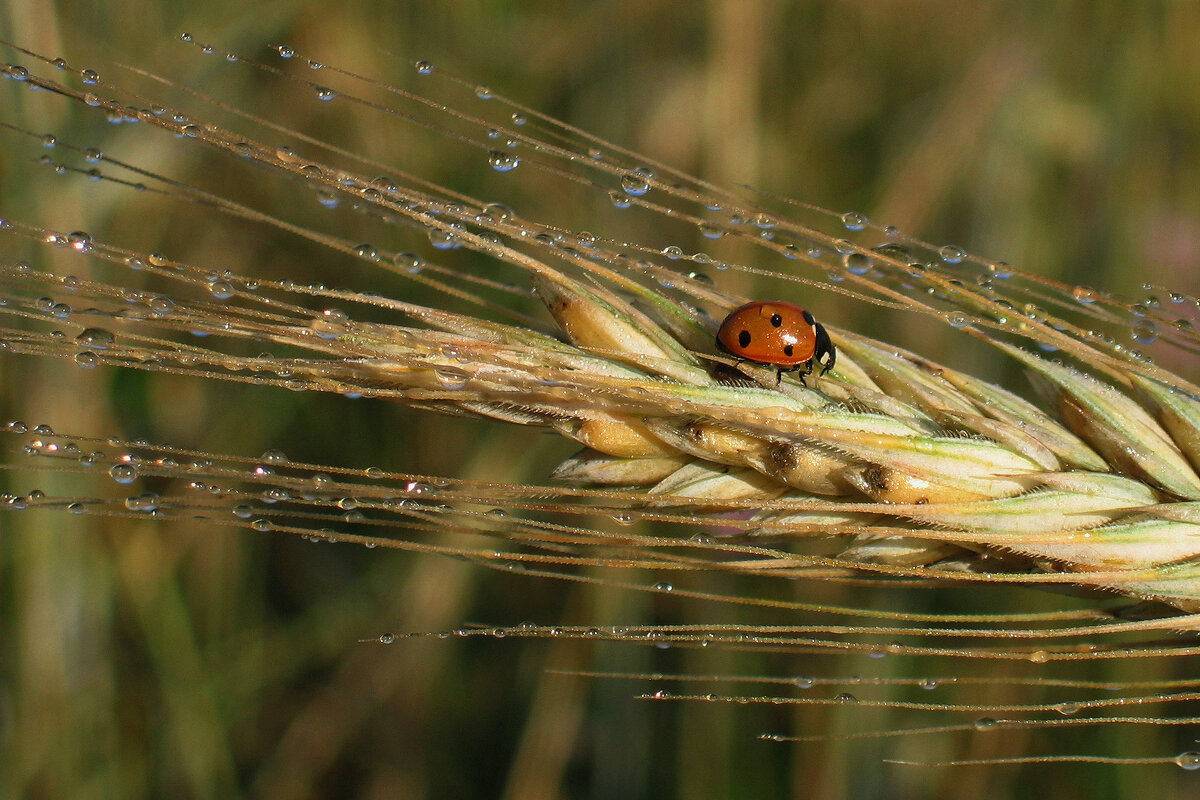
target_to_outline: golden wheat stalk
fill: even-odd
[[[1041,388],[1043,404],[899,348],[828,324],[840,354],[834,372],[802,383],[720,353],[713,338],[723,314],[745,300],[675,266],[713,264],[713,257],[610,240],[517,216],[511,210],[417,183],[378,179],[258,142],[220,125],[162,109],[80,70],[85,87],[10,66],[11,77],[233,154],[428,233],[435,245],[472,249],[521,273],[554,318],[552,329],[502,301],[519,295],[506,283],[314,232],[99,154],[94,161],[131,170],[153,190],[284,230],[410,278],[521,324],[353,292],[223,273],[20,220],[5,221],[7,234],[134,269],[177,288],[168,294],[11,265],[0,268],[10,325],[0,333],[8,352],[266,385],[385,398],[432,411],[494,419],[553,431],[585,446],[555,470],[551,486],[503,485],[208,454],[8,424],[28,452],[64,471],[105,471],[122,486],[140,477],[187,479],[200,495],[138,494],[124,500],[9,495],[10,508],[64,508],[83,513],[178,519],[203,514],[223,524],[458,556],[495,566],[584,581],[591,566],[682,575],[723,573],[769,580],[871,581],[900,585],[1017,584],[1090,590],[1165,604],[1183,614],[1148,606],[1145,619],[1122,619],[1130,607],[1061,614],[956,615],[842,607],[654,582],[647,591],[777,608],[853,615],[856,624],[464,629],[463,634],[552,636],[737,646],[1042,662],[1190,655],[1194,648],[1147,640],[1131,649],[1121,637],[1197,630],[1200,595],[1200,404],[1195,386],[1054,312],[1014,316],[1003,294],[961,280],[962,262],[1023,279],[1030,297],[1063,298],[1065,291],[1024,273],[927,245],[846,214],[845,229],[885,240],[859,243],[790,221],[716,189],[624,163],[623,152],[592,160],[591,187],[611,177],[623,188],[613,199],[836,274],[843,295],[936,317],[1018,363]],[[537,140],[535,163],[550,172],[585,155],[570,145]],[[1118,322],[1129,308],[1114,300],[1078,296],[1090,318]],[[772,233],[771,238],[712,223],[688,204],[710,207]],[[286,345],[294,357],[245,355],[241,341]],[[1194,700],[1186,693],[1122,696],[1120,705]],[[1053,706],[974,704],[976,713],[1038,712]],[[411,532],[453,531],[462,542],[429,542]],[[368,321],[378,309],[406,317],[408,325]],[[1027,349],[1031,344],[1066,354],[1072,363],[1050,360]],[[516,168],[488,151],[494,169]],[[1088,700],[1070,712],[1111,707]],[[186,332],[204,332],[206,339],[180,342]]]

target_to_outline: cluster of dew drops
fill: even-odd
[[[289,458],[277,448],[265,451],[256,462],[230,475],[230,466],[201,457],[180,461],[170,456],[139,456],[139,451],[152,446],[146,441],[125,442],[115,437],[104,442],[111,450],[88,449],[70,437],[59,437],[50,426],[42,424],[31,427],[18,419],[0,425],[0,431],[29,438],[21,448],[26,455],[71,460],[85,470],[106,469],[108,477],[118,485],[129,486],[148,474],[158,477],[187,479],[188,490],[210,494],[218,498],[236,497],[239,501],[228,510],[236,520],[257,532],[271,532],[276,525],[262,513],[263,509],[284,501],[312,504],[329,511],[331,521],[353,524],[366,521],[359,499],[335,491],[334,478],[326,473],[289,470],[289,477],[306,476],[310,490],[299,490],[271,484],[279,469],[290,468]],[[435,511],[448,508],[430,503],[437,493],[440,479],[419,480],[405,476],[392,476],[373,466],[355,473],[376,483],[388,477],[400,480],[388,495],[398,509],[417,508]],[[90,512],[89,503],[109,506],[106,500],[51,499],[39,488],[22,495],[7,493],[0,495],[0,509],[15,510],[62,507],[77,515]],[[163,500],[157,493],[147,491],[124,498],[124,509],[152,516],[161,516]],[[336,543],[340,536],[333,528],[320,528],[302,537],[310,541]],[[377,546],[377,542],[367,537],[361,543],[370,550]],[[208,482],[214,474],[227,483]],[[241,486],[227,485],[230,479],[241,482]]]
[[[842,263],[828,272],[829,280],[841,281],[846,273],[866,276],[875,266],[869,251],[899,258],[906,248],[890,249],[888,244],[867,249],[843,239],[833,245]],[[1153,344],[1160,335],[1159,323],[1152,317],[1163,308],[1154,285],[1146,284],[1147,297],[1130,307],[1133,317],[1127,334],[1135,346]],[[615,207],[627,208],[652,189],[657,178],[654,170],[639,166],[619,176],[619,188],[609,193]],[[767,214],[743,215],[735,212],[722,225],[707,221],[699,223],[700,234],[709,239],[723,238],[729,229],[750,222],[765,238],[772,238],[776,220]],[[488,139],[503,140],[503,146],[488,150],[487,161],[494,170],[505,173],[515,170],[521,162],[516,150],[523,140],[497,129],[488,129]],[[678,245],[668,245],[660,251],[671,260],[683,258],[720,269],[725,266],[704,253],[687,254]],[[957,245],[945,245],[936,250],[937,260],[946,267],[960,266],[970,257],[966,251]],[[85,231],[76,231],[49,243],[89,253],[91,238]],[[230,276],[214,275],[209,282],[209,290],[217,300],[227,300],[236,293]],[[73,313],[69,303],[40,297],[37,308],[57,319],[67,319]],[[1085,306],[1109,299],[1105,294],[1085,286],[1071,288],[1072,299]],[[978,283],[989,288],[992,280],[1009,278],[1013,272],[1002,262],[986,263],[987,270]],[[848,231],[859,233],[871,226],[867,216],[852,210],[841,215],[841,222]],[[1150,360],[1139,350],[1126,348],[1101,331],[1087,331],[1087,335],[1137,359]],[[423,265],[419,255],[405,252],[395,255],[396,265],[418,273]],[[454,235],[440,229],[430,229],[430,239],[435,247],[446,248],[457,246]],[[168,296],[155,296],[146,301],[155,315],[170,314],[174,304]],[[957,309],[945,312],[945,319],[953,328],[971,324],[971,316]],[[87,369],[98,365],[102,360],[86,347],[76,356],[76,363]],[[13,80],[27,80],[29,71],[18,65],[8,65],[3,74]],[[185,32],[178,37],[209,56],[217,51],[211,45],[198,42]],[[434,64],[424,59],[412,63],[417,75],[428,76],[436,72]],[[85,68],[77,72],[85,86],[101,83],[97,71]],[[317,99],[326,103],[339,97],[337,91],[315,84]],[[84,159],[93,165],[103,160],[103,153],[94,147],[83,150]],[[1183,315],[1169,323],[1187,333],[1193,333],[1193,323]],[[274,49],[281,59],[298,58],[295,48],[278,44]],[[509,118],[516,129],[529,123],[526,114],[515,110]],[[808,245],[807,254],[814,259],[833,255],[817,245]],[[475,96],[486,101],[496,96],[486,85],[475,86]],[[1182,304],[1195,299],[1178,292],[1167,292],[1171,304]],[[318,191],[319,201],[333,207],[338,201],[331,191]],[[53,134],[42,136],[42,145],[51,149],[59,143]],[[899,231],[889,225],[880,229],[888,240],[899,236]],[[136,115],[109,115],[113,122],[136,120]],[[368,244],[359,246],[360,255],[373,256],[376,250]],[[313,72],[324,69],[323,63],[308,59],[308,66]],[[1035,318],[1041,313],[1037,307],[1027,303],[1026,313]],[[599,160],[605,156],[601,151],[589,147],[588,155]],[[127,260],[133,270],[146,261],[137,257]],[[51,63],[61,70],[69,69],[64,59],[56,59]],[[232,51],[225,56],[229,62],[240,60]],[[918,269],[926,265],[912,259],[909,264]],[[96,329],[88,328],[88,338],[97,338]],[[99,170],[91,170],[88,175],[98,181]],[[713,211],[722,209],[720,203],[707,206]]]

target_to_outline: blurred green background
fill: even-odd
[[[115,83],[132,80],[118,62],[169,74],[185,85],[234,99],[240,107],[467,193],[486,192],[489,170],[364,120],[332,117],[316,103],[285,102],[261,75],[225,69],[177,42],[179,32],[268,61],[265,43],[288,43],[328,63],[413,89],[412,59],[424,58],[577,127],[717,183],[744,183],[840,211],[848,210],[1045,275],[1140,297],[1146,280],[1195,294],[1200,257],[1200,5],[1192,3],[878,2],[424,2],[102,3],[29,1],[0,8],[0,36],[96,70]],[[110,524],[83,516],[7,514],[0,524],[0,797],[439,797],[1010,797],[1040,786],[1062,797],[1182,796],[1196,786],[1176,767],[1045,767],[920,770],[883,765],[884,755],[920,757],[922,744],[782,746],[758,742],[758,732],[788,729],[789,714],[755,709],[649,704],[633,700],[642,685],[548,676],[547,667],[730,672],[746,666],[731,654],[680,655],[566,642],[424,640],[385,647],[358,642],[391,631],[451,629],[462,623],[719,622],[740,618],[729,609],[521,579],[456,562],[186,524]],[[252,457],[275,446],[297,461],[537,483],[573,448],[561,440],[515,428],[436,418],[385,404],[70,365],[9,355],[0,360],[0,415],[78,433],[121,436]],[[1,213],[218,268],[395,293],[399,287],[346,258],[186,207],[49,174],[30,140],[6,133],[0,152]],[[184,147],[164,134],[106,126],[93,111],[6,84],[0,108],[6,121],[95,147],[273,211],[296,205],[295,186],[249,181],[223,157]],[[912,322],[832,301],[822,316],[985,376],[994,371],[977,354]],[[1194,747],[1177,731],[1124,729],[1072,741],[1076,748],[1164,756]],[[524,215],[660,245],[653,229],[620,228],[533,191],[518,205]],[[18,468],[1,476],[6,491],[94,494],[111,488],[22,470],[19,456],[5,456]],[[81,270],[80,262],[16,241],[3,243],[6,263],[25,258],[46,269]],[[389,248],[430,250],[418,234],[396,230]],[[808,671],[795,662],[757,662],[757,669]],[[815,715],[804,720],[835,731],[846,722]],[[1194,363],[1161,360],[1194,379]],[[347,239],[364,222],[347,215]]]

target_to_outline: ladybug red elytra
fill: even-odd
[[[805,308],[783,301],[755,301],[736,308],[722,322],[717,335],[717,343],[720,348],[740,359],[777,367],[779,377],[785,372],[805,368],[801,375],[802,384],[805,376],[812,373],[814,361],[822,366],[821,375],[833,368],[836,358],[836,349],[822,325]]]

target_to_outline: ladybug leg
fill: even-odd
[[[805,362],[805,368],[803,371],[799,371],[799,366],[793,367],[792,370],[797,372],[801,384],[807,388],[805,377],[811,374],[813,370],[813,363],[811,359],[807,362]]]

